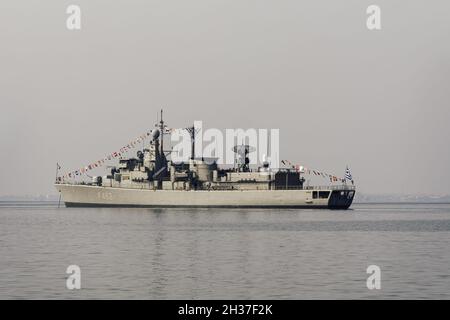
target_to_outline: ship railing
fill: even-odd
[[[88,182],[63,181],[65,182],[55,182],[56,185],[60,184],[63,185],[74,185],[87,186],[104,187],[122,189],[124,188],[129,189],[154,190],[154,187],[147,184],[142,183],[142,184],[119,185],[108,185],[110,184],[98,185],[94,183]]]
[[[58,185],[58,184],[65,185],[94,185],[94,184],[90,182],[76,181],[55,181],[55,184]]]
[[[355,190],[356,188],[356,186],[352,185],[348,185],[342,184],[344,185],[337,185],[319,186],[304,186],[303,189],[308,190]]]
[[[313,190],[311,191],[318,190],[322,191],[325,190],[331,190],[329,191],[336,190],[340,190],[338,191],[347,190],[354,190],[357,188],[353,185],[338,185],[318,186],[302,186],[304,187],[298,186],[286,186],[280,185],[275,187],[276,190]]]
[[[339,185],[317,186],[283,186],[285,185],[276,186],[274,190],[321,190],[321,191],[326,190],[340,190],[338,191],[347,190],[355,190],[356,186],[352,185],[348,185],[342,184],[344,185]],[[148,184],[134,184],[130,185],[127,185],[126,188],[131,189],[154,189],[153,186],[149,186]],[[92,186],[96,186],[98,185],[88,182],[71,182],[65,181],[63,182],[56,182],[56,184],[80,185]],[[104,187],[121,188],[126,187],[124,186],[102,185]],[[240,190],[238,189],[219,189],[224,191],[228,190],[233,191]]]

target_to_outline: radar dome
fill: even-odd
[[[160,133],[159,129],[156,129],[152,130],[152,139],[155,140],[159,138],[160,134]]]

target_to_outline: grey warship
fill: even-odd
[[[79,183],[69,182],[56,178],[55,186],[66,207],[217,207],[244,208],[310,208],[347,209],[351,206],[356,190],[353,185],[306,186],[301,171],[290,168],[271,169],[266,161],[256,169],[250,169],[248,154],[252,151],[249,145],[238,145],[234,147],[237,157],[236,166],[232,168],[221,168],[214,159],[194,158],[195,130],[190,130],[192,147],[189,161],[176,163],[168,159],[163,148],[165,125],[161,114],[161,119],[157,125],[157,129],[153,130],[149,144],[138,151],[136,157],[121,158],[117,167],[112,167],[109,175],[93,177],[92,181]]]

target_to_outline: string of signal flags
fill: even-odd
[[[290,166],[290,167],[298,172],[310,175],[319,176],[323,178],[326,178],[330,180],[330,182],[341,182],[345,183],[346,179],[348,176],[346,174],[346,178],[336,177],[338,176],[333,175],[317,170],[309,168],[296,164],[291,163],[289,160],[281,160],[281,163],[286,166]],[[350,175],[350,179],[353,183],[353,181]],[[349,172],[348,167],[347,170]]]
[[[101,159],[80,168],[67,173],[60,177],[56,178],[60,180],[64,180],[72,178],[76,178],[82,176],[90,171],[103,166],[109,161],[123,156],[143,143],[146,138],[151,136],[152,130],[146,132],[138,137],[132,140],[126,145],[114,152],[110,153]],[[173,132],[174,128],[168,128],[166,125],[164,128],[164,133],[169,133]],[[57,164],[57,171],[61,169],[61,165]]]
[[[121,157],[137,147],[148,137],[151,135],[151,131],[149,131],[132,140],[127,144],[118,150],[108,154],[104,157],[94,162],[80,168],[67,173],[62,176],[57,178],[63,179],[67,179],[79,177],[86,174],[90,171],[103,166],[109,161]],[[57,164],[57,170],[61,169],[61,165]]]

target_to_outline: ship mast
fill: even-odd
[[[190,128],[191,142],[191,160],[194,160],[195,156],[195,129],[194,125]]]
[[[188,127],[184,129],[189,133],[191,140],[191,155],[190,159],[193,160],[194,160],[195,156],[195,138],[196,132],[195,125],[191,126],[193,127]]]
[[[163,156],[164,154],[163,144],[164,128],[163,113],[163,109],[161,109],[160,114],[161,114],[160,123],[160,133],[161,137],[160,142],[160,155]]]

